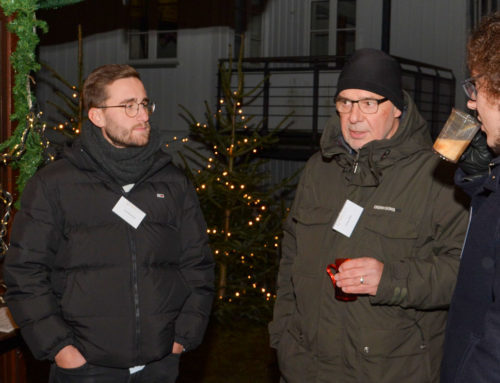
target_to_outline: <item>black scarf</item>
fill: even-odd
[[[160,135],[155,129],[151,128],[149,141],[148,144],[142,147],[135,147],[117,148],[110,144],[104,137],[100,128],[88,122],[83,128],[80,136],[82,145],[86,151],[104,171],[121,185],[135,183],[140,180],[153,165],[155,156],[153,155],[160,149]]]

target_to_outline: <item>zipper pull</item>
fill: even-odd
[[[356,174],[358,170],[359,160],[359,154],[360,156],[359,150],[357,153],[356,151],[356,156],[354,160],[353,167],[353,174]]]

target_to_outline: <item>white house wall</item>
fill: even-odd
[[[160,67],[142,67],[138,68],[150,98],[156,101],[157,107],[151,122],[160,127],[164,135],[170,138],[177,137],[181,138],[187,134],[188,126],[179,115],[180,111],[179,104],[183,105],[199,119],[204,118],[204,101],[207,100],[211,106],[216,105],[217,66],[219,57],[227,57],[230,44],[233,40],[233,33],[227,26],[198,29],[186,29],[178,31],[178,56],[177,65]],[[98,66],[109,63],[127,63],[128,49],[123,29],[86,37],[83,42],[84,77]],[[77,42],[40,47],[40,60],[46,62],[71,83],[77,83]],[[47,115],[54,115],[54,111],[47,101],[59,101],[52,92],[40,79],[37,89],[37,97],[41,107]],[[39,79],[48,77],[43,69],[38,75]]]
[[[357,26],[356,41],[356,48],[372,48],[381,49],[382,39],[382,22],[383,0],[357,0],[356,13]],[[393,0],[392,3],[393,3],[400,0]]]
[[[185,105],[200,121],[204,116],[204,100],[208,100],[210,106],[216,106],[217,59],[227,57],[229,44],[233,43],[233,32],[229,27],[196,28],[178,31],[178,56],[177,65],[166,67],[143,67],[139,69],[149,95],[157,104],[157,109],[151,121],[160,127],[168,138],[185,136],[189,128],[179,116],[179,104]],[[392,0],[390,47],[391,54],[452,69],[459,83],[465,76],[464,54],[467,34],[466,27],[466,0]],[[267,57],[282,56],[307,56],[309,52],[310,0],[269,0],[262,16],[262,55]],[[84,70],[85,76],[95,67],[106,63],[127,62],[128,49],[123,29],[87,37],[84,41]],[[356,47],[382,48],[382,16],[383,0],[357,0],[357,24]],[[68,80],[75,82],[77,73],[77,42],[53,46],[41,46],[40,59],[46,61]],[[275,180],[289,174],[300,165],[287,161],[273,161],[268,165]],[[46,105],[48,99],[56,100],[48,88],[39,82],[37,95],[43,109],[49,112],[51,108]],[[292,85],[310,83],[311,79],[304,75],[272,78],[270,82],[281,82]],[[288,100],[290,107],[283,107],[282,113],[286,114],[296,105],[305,105],[311,103],[309,95],[305,94],[303,103],[291,94],[283,94],[283,100]],[[293,117],[297,124],[291,129],[308,129],[309,119],[301,119],[297,114]],[[320,78],[320,86],[331,85],[336,82],[336,75],[328,74]],[[326,101],[321,106],[324,116],[319,119],[320,131],[331,107]],[[464,105],[464,100],[459,86],[457,86],[457,105]],[[335,89],[326,89],[329,101]],[[279,118],[272,117],[270,122],[273,126]]]
[[[305,56],[309,55],[310,9],[311,0],[270,0],[267,5],[262,20],[263,51],[267,57],[280,56]],[[380,48],[382,28],[382,0],[358,0],[356,10],[358,29],[356,44],[359,48],[364,47]],[[335,16],[335,10],[332,6],[333,11],[332,15]]]
[[[197,28],[178,31],[178,64],[170,67],[143,67],[139,69],[151,98],[157,102],[157,110],[152,120],[173,135],[180,136],[188,130],[178,115],[179,111],[178,104],[184,105],[199,118],[203,118],[204,108],[203,101],[208,100],[211,105],[215,105],[216,76],[218,58],[227,57],[228,47],[233,39],[233,32],[227,27]],[[466,0],[393,0],[391,20],[391,53],[398,56],[451,68],[460,82],[464,77],[464,55],[466,36]],[[308,56],[309,18],[310,0],[270,0],[262,16],[262,40],[264,56]],[[84,39],[84,74],[99,65],[114,62],[127,62],[128,47],[123,29],[91,36]],[[358,48],[366,47],[381,48],[382,12],[383,0],[357,0],[357,26],[356,44]],[[41,60],[46,61],[70,81],[76,81],[77,43],[43,46],[39,50]],[[42,107],[50,113],[44,102],[54,96],[41,84],[37,91]],[[463,104],[460,87],[456,88],[458,105]],[[332,78],[320,79],[322,85]],[[287,81],[300,81],[292,77]]]
[[[305,45],[307,41],[307,37],[304,32],[307,30],[308,18],[305,16],[309,13],[308,8],[309,0],[269,0],[262,18],[262,36],[263,52],[265,57],[286,56],[301,56],[309,54]]]
[[[467,35],[466,24],[467,15],[466,0],[392,0],[391,17],[390,53],[396,56],[452,69],[459,85],[465,75],[465,47]],[[280,56],[309,56],[310,0],[269,0],[262,18],[262,39],[264,55],[269,57]],[[356,45],[357,49],[368,47],[381,49],[382,39],[383,0],[357,0],[356,13],[357,26]],[[456,99],[458,105],[464,105],[465,101],[459,86],[457,86]],[[336,0],[331,0],[334,18]]]
[[[459,84],[464,78],[466,70],[465,59],[465,49],[468,32],[466,25],[467,15],[466,0],[392,0],[391,37],[390,51],[394,55],[452,69],[457,80],[456,103],[459,107],[465,107],[465,98]]]

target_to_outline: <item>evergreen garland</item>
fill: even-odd
[[[54,8],[58,8],[64,6],[74,4],[82,1],[84,0],[38,0],[39,6],[40,9]]]
[[[83,0],[0,0],[0,6],[6,16],[14,16],[7,26],[8,30],[18,36],[16,49],[11,56],[11,62],[15,75],[13,91],[14,113],[9,117],[14,121],[18,121],[18,125],[12,135],[7,140],[0,144],[0,152],[9,149],[7,154],[2,155],[4,163],[10,163],[13,168],[19,169],[19,174],[16,180],[17,188],[20,195],[27,181],[43,162],[43,149],[44,145],[41,140],[41,133],[43,129],[38,121],[38,117],[33,117],[32,105],[36,102],[31,91],[31,73],[38,71],[40,67],[36,57],[36,48],[39,42],[37,32],[38,28],[47,33],[48,27],[46,22],[36,19],[36,10],[40,8],[50,8],[57,7],[78,2]]]

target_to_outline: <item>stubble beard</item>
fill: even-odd
[[[140,137],[134,137],[133,133],[135,128],[141,125],[134,126],[131,130],[126,132],[127,133],[121,135],[109,130],[106,131],[106,135],[113,145],[117,147],[142,147],[147,145],[149,141],[151,129],[149,123],[146,123],[147,131],[145,135],[141,133]]]

